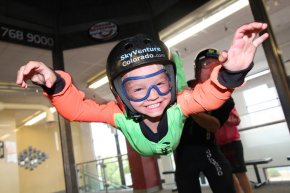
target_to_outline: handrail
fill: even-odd
[[[287,120],[283,119],[281,120],[280,120],[268,123],[261,124],[247,127],[243,128],[239,128],[239,131],[244,131],[254,129],[260,127],[262,127],[276,124],[284,122],[287,122],[285,121]]]
[[[128,163],[128,156],[127,154],[124,154],[120,155],[109,157],[94,160],[83,162],[74,165],[81,178],[82,176],[89,180],[89,181],[85,180],[82,184],[84,183],[85,186],[90,186],[90,184],[92,185],[96,183],[102,186],[101,190],[102,189],[103,189],[108,193],[109,189],[108,190],[109,186],[111,190],[126,190],[130,189],[131,190],[132,188],[126,184],[124,172],[123,167],[124,162]],[[121,174],[119,178],[113,175],[117,173]],[[116,163],[119,167],[118,168],[114,168],[114,167]],[[82,181],[78,181],[79,187],[81,182]],[[107,168],[112,168],[109,170],[105,169]],[[109,166],[112,164],[113,168]]]
[[[109,181],[106,182],[100,179],[98,179],[98,176],[94,175],[89,172],[85,171],[87,172],[81,172],[82,174],[96,180],[97,181],[98,181],[104,184],[107,184],[116,188],[122,187],[120,188],[124,189],[130,189],[130,187],[120,184],[120,185],[113,182]]]
[[[104,183],[104,181],[99,179],[97,175],[94,175],[89,172],[85,171],[87,172],[83,172],[79,171],[83,174],[84,174],[84,175],[96,180],[96,181],[100,181],[100,182]]]
[[[119,155],[110,157],[103,158],[94,160],[83,162],[81,162],[74,165],[76,166],[86,164],[87,164],[99,161],[109,159],[118,157],[127,156],[127,154],[123,154]]]

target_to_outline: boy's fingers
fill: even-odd
[[[46,82],[46,87],[51,88],[52,86],[52,84],[50,80],[49,80],[47,81]]]
[[[219,60],[222,64],[223,63],[227,60],[227,58],[228,55],[226,51],[222,51],[219,56]]]
[[[27,64],[20,67],[17,73],[16,83],[20,86],[24,88],[27,88],[27,82],[26,84],[27,77],[33,70],[33,69],[37,68],[37,62],[35,62],[31,61],[33,62],[28,62]]]
[[[257,47],[265,41],[269,36],[269,34],[268,33],[264,33],[264,34],[253,41],[253,45],[256,47]]]
[[[25,66],[21,66],[17,73],[17,77],[16,82],[19,86],[20,85],[23,83],[24,79],[23,73]]]
[[[22,86],[23,88],[27,88],[28,87],[26,82],[23,82]]]
[[[256,33],[258,33],[263,30],[264,30],[269,26],[266,23],[254,22],[253,23],[247,24],[244,25],[239,28],[238,29],[235,34],[234,37],[235,38],[240,38],[244,36],[244,34],[249,33],[250,31],[254,32],[253,31]]]
[[[27,63],[24,67],[25,67],[23,71],[24,76],[25,75],[29,74],[32,70],[37,68],[41,65],[39,63],[34,61],[31,61]]]
[[[53,74],[53,71],[49,69],[50,70],[46,72],[48,73],[43,74],[44,80],[45,83],[48,88],[51,88],[54,84],[56,80],[56,76],[54,72]]]

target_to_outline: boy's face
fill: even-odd
[[[219,65],[220,64],[218,59],[208,58],[205,59],[201,61],[201,66],[200,77],[199,82],[203,83],[204,82],[209,79],[210,75],[214,68],[215,67]]]
[[[171,83],[169,78],[163,66],[164,65],[160,65],[155,64],[149,65],[137,68],[125,74],[122,79],[123,81],[122,85],[123,87],[123,91],[125,95],[134,109],[140,113],[146,116],[151,117],[157,117],[161,116],[167,106],[170,102],[171,98]]]

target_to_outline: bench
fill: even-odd
[[[200,183],[202,184],[206,184],[207,182],[206,183],[206,178],[204,174],[202,173],[204,172],[200,172],[200,176],[199,174],[200,178]],[[162,174],[167,175],[167,174],[171,174],[175,175],[175,171],[166,171],[162,172]],[[173,192],[177,191],[177,188],[173,188],[172,191]],[[164,180],[161,181],[164,183]]]
[[[175,172],[176,171],[165,171],[161,173],[165,175],[169,174],[173,174],[174,176]],[[176,187],[171,190],[173,192],[177,191],[177,187]],[[166,181],[162,180],[163,183]]]
[[[245,161],[245,164],[248,165],[253,165],[255,173],[257,180],[257,182],[253,182],[255,188],[259,188],[260,187],[266,183],[266,181],[262,182],[260,176],[259,171],[257,165],[262,164],[266,164],[272,161],[273,160],[272,157],[268,157],[268,158],[261,159],[249,160]]]

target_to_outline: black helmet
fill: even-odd
[[[140,34],[127,38],[121,41],[113,48],[108,57],[107,62],[106,68],[107,74],[109,81],[110,87],[121,109],[126,112],[127,116],[136,120],[140,120],[142,117],[131,105],[129,101],[125,96],[122,91],[122,83],[121,76],[125,73],[129,71],[138,67],[150,64],[163,64],[167,72],[170,77],[172,84],[171,95],[171,99],[170,104],[173,104],[176,100],[176,71],[174,62],[170,58],[170,54],[169,50],[163,42],[159,40],[155,40],[143,34]]]
[[[219,57],[220,52],[218,50],[210,48],[211,49],[206,49],[198,53],[195,59],[195,79],[199,79],[200,75],[201,65],[201,61],[208,58],[218,59]]]

